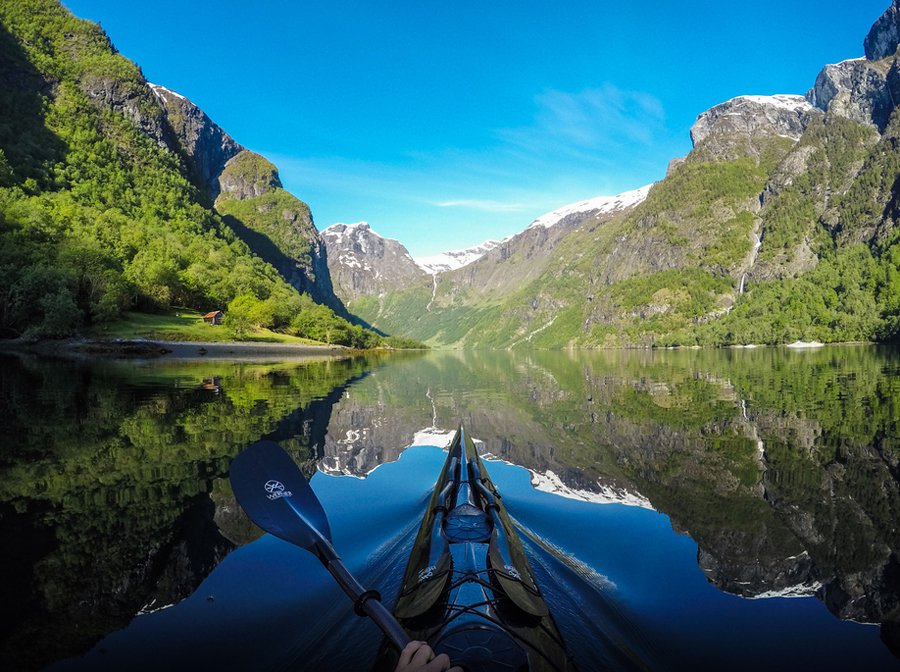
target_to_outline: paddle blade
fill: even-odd
[[[254,523],[271,534],[308,550],[313,550],[323,538],[330,544],[331,532],[325,512],[305,477],[291,458],[281,447],[270,441],[260,441],[248,447],[232,461],[230,468],[230,479],[237,500]]]

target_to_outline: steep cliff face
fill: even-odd
[[[241,146],[199,108],[184,96],[158,85],[149,84],[176,137],[179,150],[184,153],[189,172],[194,182],[206,189],[215,202],[216,209],[225,216],[230,227],[263,259],[274,266],[286,281],[300,291],[309,293],[316,302],[326,305],[342,315],[349,316],[341,300],[335,295],[329,273],[324,242],[320,238],[308,206],[283,188],[277,168],[263,157]]]
[[[900,101],[900,71],[896,55],[897,48],[900,43],[900,4],[896,0],[874,24],[864,41],[865,57],[827,65],[818,76],[814,86],[807,94],[808,101],[820,109],[884,131],[896,106]]]
[[[150,87],[164,108],[166,116],[178,140],[180,146],[186,154],[192,169],[192,177],[200,184],[205,185],[213,199],[217,197],[220,191],[219,178],[227,162],[244,149],[216,124],[197,106],[185,97],[164,87],[150,83]]]
[[[26,0],[0,4],[0,115],[0,189],[4,190],[1,218],[6,220],[9,208],[30,210],[32,219],[49,222],[53,235],[34,238],[27,223],[2,232],[0,257],[12,250],[16,261],[5,278],[8,286],[28,289],[20,308],[0,310],[0,336],[13,337],[27,331],[35,335],[64,336],[114,319],[129,309],[161,311],[175,306],[220,307],[251,290],[260,301],[273,296],[295,297],[288,284],[347,317],[330,284],[324,250],[307,206],[284,190],[274,165],[242,147],[186,97],[146,81],[138,66],[118,54],[101,27],[76,18],[56,0]],[[288,317],[283,315],[264,326],[286,327]],[[36,272],[47,280],[39,285],[29,280]],[[88,265],[80,255],[85,249],[92,260]],[[236,243],[234,233],[248,245]],[[66,201],[64,213],[56,205]]]
[[[817,78],[814,86],[807,95],[809,102],[821,110],[850,119],[858,123],[872,126],[880,131],[884,131],[895,105],[893,94],[896,86],[896,73],[891,62],[883,61],[874,62],[861,58],[838,63],[826,65]]]
[[[365,297],[382,297],[391,292],[396,292],[412,285],[430,285],[428,274],[417,265],[404,246],[398,241],[381,237],[364,222],[352,224],[335,224],[324,230],[321,235],[326,247],[329,269],[337,293],[352,310],[355,301]]]
[[[759,139],[764,140],[773,136],[785,137],[795,141],[801,137],[814,113],[814,107],[801,96],[791,95],[775,95],[771,96],[740,96],[718,105],[701,114],[691,129],[691,139],[695,148],[703,144],[710,155],[720,160],[744,155],[754,149],[759,150],[755,141]]]
[[[900,41],[900,2],[893,0],[890,7],[885,12],[874,24],[864,41],[865,56],[869,60],[874,61],[893,56]]]

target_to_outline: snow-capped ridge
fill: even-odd
[[[743,95],[737,96],[727,101],[729,103],[734,102],[745,101],[773,107],[793,112],[804,112],[812,109],[813,107],[804,96],[793,94],[776,94],[772,95]]]
[[[527,228],[541,227],[550,228],[568,216],[578,213],[596,211],[603,214],[617,212],[636,205],[645,200],[653,184],[636,189],[624,192],[614,196],[599,196],[560,207],[535,219]]]
[[[324,229],[321,233],[321,235],[329,234],[337,238],[348,237],[366,231],[375,236],[382,238],[379,234],[372,229],[368,222],[364,221],[353,223],[335,223]]]
[[[613,196],[600,196],[564,206],[535,219],[525,230],[540,226],[548,228],[553,226],[569,215],[585,212],[596,212],[602,214],[618,212],[638,204],[646,198],[652,185],[647,185],[643,187]],[[515,237],[515,235],[499,240],[488,240],[474,247],[448,251],[439,254],[412,258],[422,270],[432,275],[459,269],[476,261],[492,250]]]
[[[464,249],[447,251],[439,254],[422,257],[414,257],[413,259],[419,268],[432,275],[458,269],[472,263],[499,245],[504,241],[488,240],[476,246]]]

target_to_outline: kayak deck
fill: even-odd
[[[473,672],[483,670],[546,671],[575,670],[558,629],[536,583],[525,552],[497,490],[490,479],[470,437],[460,427],[455,436],[426,511],[407,565],[394,613],[411,638],[428,642],[436,653],[447,653],[453,663]],[[376,665],[377,670],[394,670],[398,654],[384,644]]]

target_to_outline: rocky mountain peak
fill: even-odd
[[[713,107],[700,115],[691,129],[691,137],[694,147],[714,137],[740,137],[750,139],[760,136],[781,136],[798,140],[806,128],[813,112],[813,106],[801,95],[742,95]]]
[[[874,24],[864,41],[865,58],[850,59],[836,64],[826,65],[817,77],[814,87],[807,93],[807,100],[821,110],[884,131],[900,97],[900,65],[897,58],[897,49],[900,42],[900,0],[893,0],[890,6]]]
[[[891,5],[882,16],[877,19],[864,41],[864,47],[866,58],[871,61],[883,59],[894,55],[900,42],[900,0],[893,0]]]
[[[346,302],[351,303],[362,296],[382,296],[388,292],[407,287],[412,283],[424,282],[427,276],[416,264],[405,247],[397,240],[381,237],[365,221],[351,224],[339,223],[327,228],[320,234],[327,251],[328,268],[337,294]]]
[[[890,64],[859,58],[826,65],[817,77],[814,87],[807,93],[807,100],[819,109],[883,131],[895,106],[894,95],[900,91],[900,74],[897,69],[897,63]]]

